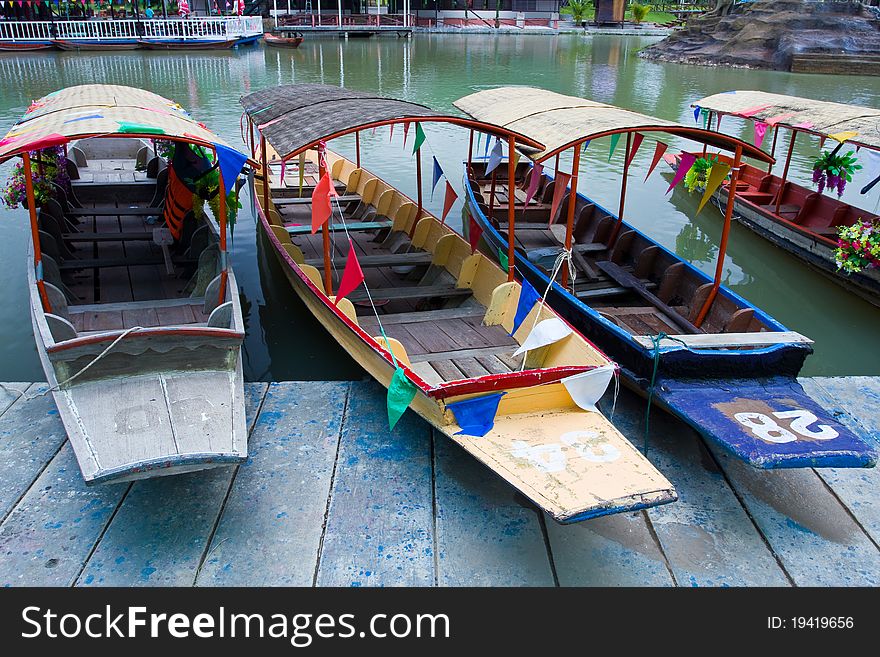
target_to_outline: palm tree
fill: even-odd
[[[583,27],[586,27],[586,22],[593,4],[593,0],[568,0],[567,4],[560,9],[560,14],[570,15],[575,24],[579,24]]]

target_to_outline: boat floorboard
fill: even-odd
[[[384,389],[367,382],[288,382],[246,384],[251,458],[241,466],[121,484],[85,487],[50,397],[33,397],[45,385],[5,384],[0,390],[0,457],[7,466],[0,489],[0,586],[299,585],[373,586],[414,585],[602,585],[607,586],[880,585],[880,470],[752,470],[707,446],[687,426],[671,416],[654,411],[647,443],[649,459],[675,484],[681,500],[649,511],[614,515],[565,526],[544,518],[502,481],[409,411],[392,434],[387,431]],[[880,377],[801,379],[805,389],[856,429],[880,436]],[[622,390],[614,418],[619,428],[634,444],[643,445],[644,400]],[[601,404],[610,410],[610,395]]]

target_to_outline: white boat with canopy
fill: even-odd
[[[50,387],[86,483],[106,482],[177,473],[242,462],[247,454],[241,350],[244,328],[236,283],[227,256],[230,204],[236,200],[236,181],[247,159],[195,120],[176,103],[146,91],[122,86],[86,85],[60,90],[34,102],[0,142],[0,162],[19,156],[23,162],[14,172],[25,188],[21,201],[28,209],[31,229],[27,260],[30,309],[38,351]],[[216,219],[203,212],[205,198]]]

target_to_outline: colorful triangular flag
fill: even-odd
[[[389,424],[389,428],[393,430],[415,396],[418,390],[417,386],[409,380],[402,368],[398,366],[395,371],[389,384],[387,396],[387,407]]]
[[[525,279],[523,279],[512,328],[510,335],[514,335],[534,306],[541,298],[533,286]]]
[[[404,135],[403,140],[403,146],[405,149],[408,135],[408,131],[410,126],[410,122],[407,122],[403,124]]]
[[[701,112],[702,108],[699,106],[695,105],[694,108],[693,114],[695,122],[698,122]]]
[[[499,246],[498,250],[498,254],[499,264],[505,273],[509,272],[509,259],[507,254]]]
[[[652,162],[646,175],[645,180],[646,182],[654,170],[668,147],[669,146],[661,141],[656,142],[655,151],[652,160]]]
[[[696,213],[697,215],[702,210],[704,206],[727,177],[730,170],[730,166],[721,162],[715,162],[712,166],[707,182],[706,187]]]
[[[683,152],[680,158],[679,164],[676,170],[675,175],[666,193],[671,192],[684,178],[688,172],[693,166],[696,160],[696,155],[691,153]]]
[[[433,194],[435,190],[437,184],[443,176],[444,174],[436,157],[437,156],[433,156],[433,161],[432,188],[431,193],[433,200]]]
[[[754,142],[756,147],[760,148],[763,142],[769,127],[767,123],[760,121],[754,122]]]
[[[497,139],[490,155],[485,174],[488,175],[498,167],[502,160],[503,154],[503,148],[500,140]]]
[[[643,135],[639,133],[634,133],[633,139],[628,157],[625,164],[625,169],[628,170],[633,160],[643,141]]]
[[[527,189],[526,197],[524,205],[527,206],[534,196],[537,191],[543,172],[543,165],[539,164],[535,164],[532,168],[530,174],[529,185]]]
[[[520,347],[514,352],[513,356],[517,356],[522,354],[554,343],[566,337],[572,333],[571,327],[558,317],[552,317],[539,322],[534,327]]]
[[[612,135],[611,136],[610,146],[608,160],[610,162],[614,152],[619,142],[621,135],[619,132]]]
[[[616,369],[614,363],[609,363],[590,370],[562,379],[561,382],[577,406],[586,411],[599,412],[596,404],[604,394]]]
[[[338,305],[339,301],[358,287],[364,280],[364,275],[358,260],[351,238],[349,238],[350,247],[341,280],[336,295],[335,303]]]
[[[551,207],[550,220],[550,225],[555,221],[558,208],[571,180],[571,175],[561,172],[557,172],[555,180],[555,184]]]
[[[499,392],[455,402],[447,403],[446,407],[452,411],[461,430],[454,435],[467,435],[479,437],[483,437],[492,430],[500,401],[507,392]]]
[[[476,251],[481,237],[483,233],[481,226],[476,221],[469,213],[468,237],[472,253]]]
[[[455,191],[447,179],[443,211],[441,219],[441,224],[445,224],[445,219],[458,197]]]
[[[415,132],[415,139],[413,148],[412,153],[414,154],[420,149],[426,138],[426,136],[422,128],[420,123],[416,123]]]
[[[311,223],[312,227],[312,234],[316,233],[319,228],[330,218],[332,211],[330,198],[332,185],[329,174],[325,172],[323,176],[315,187],[312,193],[312,219]]]

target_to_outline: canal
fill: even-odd
[[[33,100],[61,87],[94,82],[133,85],[176,100],[234,145],[241,145],[239,96],[266,86],[296,82],[318,82],[374,91],[451,111],[453,100],[473,91],[497,85],[532,85],[626,107],[663,118],[694,123],[690,103],[709,94],[732,89],[753,89],[880,107],[880,78],[804,75],[644,62],[635,53],[653,40],[634,37],[473,35],[420,35],[408,40],[388,37],[352,40],[308,37],[299,49],[246,48],[239,51],[185,54],[142,51],[107,53],[0,53],[0,124],[5,132]],[[803,368],[806,375],[880,375],[880,350],[876,343],[880,312],[735,223],[724,268],[726,284],[790,327],[815,339],[816,352]],[[304,309],[257,238],[247,199],[234,231],[233,262],[240,285],[248,332],[245,348],[245,373],[249,380],[361,378],[361,371],[329,338]],[[694,218],[699,198],[681,190],[665,195],[671,173],[660,168],[643,183],[653,148],[642,148],[634,162],[627,202],[627,220],[706,271],[714,271],[722,216],[712,205]],[[0,209],[0,381],[43,379],[32,337],[25,285],[26,212]],[[390,140],[387,128],[362,137],[363,164],[409,194],[416,195],[411,135],[406,149],[399,130]],[[596,140],[582,160],[580,189],[607,206],[615,208],[624,156],[621,148],[608,162],[609,141]],[[428,155],[435,155],[459,192],[461,163],[467,152],[467,131],[450,126],[428,125]],[[801,138],[796,145],[792,178],[808,184],[811,161],[821,152],[818,139]],[[868,197],[858,197],[857,184],[850,184],[843,199],[876,213],[880,186]],[[724,127],[752,140],[752,126],[730,120]],[[432,195],[425,184],[428,208],[440,214],[443,193]],[[331,148],[351,154],[351,142],[332,143]],[[788,139],[780,136],[777,153],[785,153]],[[8,162],[0,170],[4,182],[12,166]],[[671,147],[689,146],[667,139]]]

